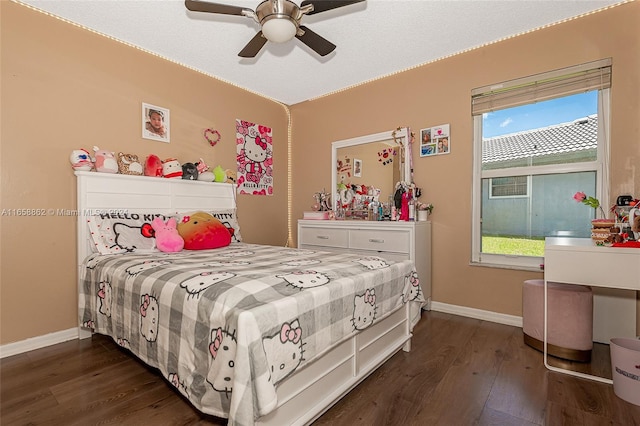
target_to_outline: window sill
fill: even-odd
[[[515,270],[531,272],[544,272],[543,268],[539,267],[528,266],[522,265],[510,265],[493,263],[481,262],[470,262],[469,265],[473,267],[481,267],[501,269]]]

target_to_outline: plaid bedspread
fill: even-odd
[[[396,263],[379,258],[268,246],[235,243],[227,247],[214,250],[172,253],[93,255],[86,260],[80,275],[82,291],[79,297],[81,324],[99,333],[108,335],[146,363],[159,369],[166,378],[202,412],[229,418],[229,424],[251,425],[254,419],[275,409],[277,402],[275,389],[278,383],[354,333],[367,328],[406,302],[415,304],[417,310],[424,302],[415,270],[410,260]]]

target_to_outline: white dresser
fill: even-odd
[[[339,221],[331,220],[298,220],[298,247],[303,249],[322,250],[337,252],[359,253],[365,255],[372,255],[397,261],[410,259],[414,261],[426,302],[425,309],[430,310],[431,302],[431,222],[427,221],[409,222],[404,222],[344,220]]]

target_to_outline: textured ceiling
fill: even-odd
[[[512,0],[508,1],[490,0],[371,0],[303,18],[302,23],[338,46],[329,56],[320,57],[296,39],[282,44],[268,43],[254,59],[239,58],[237,54],[259,30],[258,24],[246,17],[186,11],[183,0],[22,0],[22,2],[88,28],[167,58],[288,105],[314,98],[357,84],[521,33],[619,3],[619,0]],[[261,0],[219,0],[215,2],[255,9]]]

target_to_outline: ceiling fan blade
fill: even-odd
[[[246,58],[251,58],[255,57],[266,43],[267,39],[262,35],[262,31],[259,31],[239,53],[238,56]]]
[[[337,46],[330,42],[311,30],[304,26],[299,27],[304,31],[304,35],[296,35],[296,39],[297,38],[321,56],[325,56],[332,52]]]
[[[321,0],[306,0],[301,3],[301,8],[311,4],[313,5],[313,10],[306,15],[311,15],[319,13],[349,5],[359,3],[366,0],[351,0],[339,1],[327,0],[329,1]]]
[[[243,16],[245,11],[250,11],[252,10],[236,6],[216,3],[192,0],[185,0],[185,5],[187,9],[191,11],[204,12],[232,15],[238,15]]]

